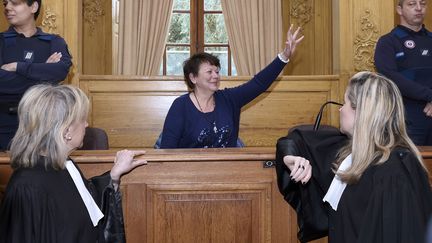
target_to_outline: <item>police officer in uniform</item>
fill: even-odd
[[[416,145],[432,145],[432,56],[432,33],[427,30],[423,24],[426,12],[427,0],[398,0],[398,4],[396,10],[400,17],[400,25],[396,26],[391,32],[381,37],[378,41],[375,52],[375,64],[378,71],[396,83],[403,96],[406,113],[407,132]]]
[[[71,58],[65,40],[57,35],[45,33],[39,28],[36,27],[36,20],[39,14],[41,7],[41,0],[3,0],[4,12],[6,18],[10,26],[7,31],[0,33],[0,150],[6,150],[18,126],[18,122],[16,114],[18,103],[26,90],[35,84],[48,82],[51,83],[58,83],[64,80],[67,76],[71,64]]]

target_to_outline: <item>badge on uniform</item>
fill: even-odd
[[[412,40],[406,40],[404,43],[405,47],[411,49],[413,49],[415,46],[415,42]]]
[[[428,49],[422,49],[421,51],[421,55],[424,56],[430,56],[430,53]]]
[[[23,58],[25,62],[31,62],[29,63],[33,62],[34,58],[34,52],[32,51],[24,51],[24,58]]]
[[[404,57],[405,53],[404,55],[404,52],[398,52],[397,54],[396,52],[396,56],[395,54],[396,58],[400,58]]]

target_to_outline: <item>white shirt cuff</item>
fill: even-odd
[[[287,63],[291,60],[290,59],[284,60],[279,52],[278,57],[282,62]]]

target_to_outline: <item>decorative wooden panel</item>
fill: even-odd
[[[333,74],[332,41],[333,26],[332,25],[332,0],[291,0],[289,1],[281,1],[283,15],[283,24],[284,34],[288,30],[290,25],[293,24],[302,28],[302,32],[305,36],[305,38],[298,48],[295,57],[291,58],[294,65],[288,65],[284,71],[284,75],[324,75]],[[283,35],[284,41],[287,36]]]
[[[271,192],[271,184],[259,184],[255,185],[251,184],[244,185],[232,184],[215,185],[191,184],[182,184],[181,187],[169,185],[153,186],[147,187],[149,197],[151,201],[150,209],[153,214],[149,216],[150,224],[154,225],[153,233],[150,242],[174,242],[178,243],[199,242],[264,242],[265,232],[271,229],[262,227],[265,221],[266,215],[270,215],[271,204],[268,197]]]
[[[112,74],[112,27],[112,16],[111,12],[112,6],[111,1],[103,0],[82,0],[83,4],[82,39],[83,44],[82,47],[82,68],[81,73],[86,74],[90,74],[107,75]]]
[[[166,115],[174,99],[187,92],[187,88],[180,77],[135,77],[113,76],[81,76],[80,81],[80,86],[88,95],[91,101],[90,126],[99,127],[107,131],[111,148],[134,147],[152,147],[161,132]],[[240,122],[240,136],[247,146],[274,146],[278,137],[285,135],[290,127],[301,124],[312,124],[321,105],[326,101],[331,100],[338,101],[338,76],[285,76],[280,78],[271,86],[269,90],[261,95],[243,109]],[[338,112],[336,106],[325,110],[322,122],[326,124],[338,125]],[[252,77],[223,77],[222,88],[240,85]]]

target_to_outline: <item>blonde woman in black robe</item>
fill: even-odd
[[[14,171],[8,183],[0,210],[0,243],[23,242],[38,242],[49,243],[62,242],[66,243],[85,242],[125,242],[121,208],[121,196],[118,189],[121,176],[136,167],[145,163],[143,159],[134,159],[135,156],[143,154],[145,151],[132,151],[124,150],[117,153],[113,167],[110,171],[99,177],[86,180],[77,166],[69,157],[70,153],[81,146],[87,125],[87,116],[89,108],[89,101],[85,94],[79,89],[69,85],[56,86],[48,85],[35,85],[27,91],[18,106],[19,128],[12,141],[10,153],[11,165]],[[110,214],[109,208],[118,210],[114,216]],[[118,228],[110,232],[114,224],[118,224]]]
[[[330,185],[319,185],[327,189],[322,201],[327,205],[328,213],[328,229],[329,243],[383,243],[406,242],[424,242],[427,223],[432,210],[432,194],[426,167],[418,150],[408,136],[406,130],[403,104],[401,95],[397,87],[393,82],[382,76],[371,72],[360,72],[353,76],[349,82],[344,98],[345,102],[340,111],[340,130],[347,136],[346,145],[339,149],[333,165],[333,179]],[[313,174],[319,170],[313,170],[313,166],[322,166],[322,161],[310,161],[301,156],[285,155],[282,159],[294,182],[302,182],[299,188],[307,188],[312,183],[322,183],[327,174]],[[332,154],[330,150],[325,151],[321,150],[321,156],[314,156],[327,161],[325,153]],[[343,137],[335,139],[339,135],[335,135],[334,144],[342,146]],[[309,144],[309,151],[316,151],[314,145]],[[305,137],[303,142],[314,141]],[[309,137],[316,136],[310,133]]]

